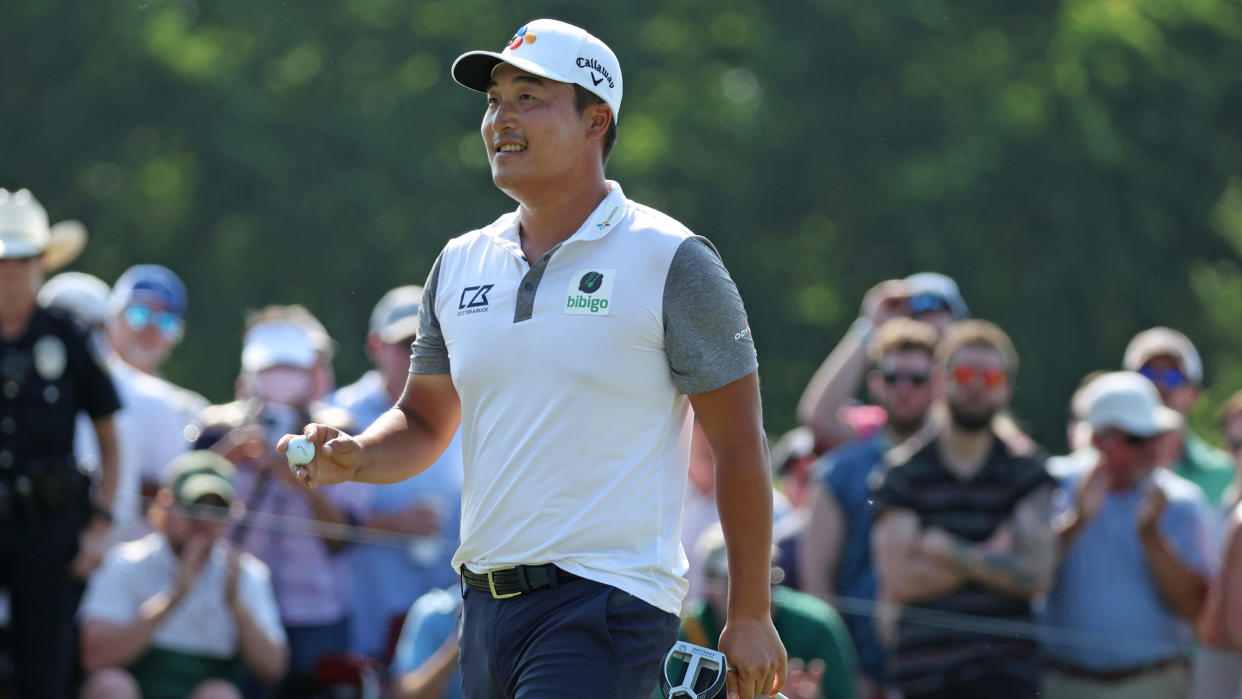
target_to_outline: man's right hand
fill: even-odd
[[[282,437],[276,447],[277,453],[285,454],[290,441],[299,436],[303,436],[315,446],[315,457],[307,465],[291,466],[300,483],[312,489],[320,485],[330,485],[350,480],[361,465],[362,455],[361,446],[354,437],[327,425],[312,423],[305,427],[302,435],[288,434]]]
[[[1075,494],[1075,508],[1077,516],[1084,524],[1093,520],[1102,508],[1105,498],[1112,485],[1112,477],[1110,472],[1104,467],[1097,465],[1078,485]]]
[[[180,563],[172,594],[173,605],[179,603],[186,595],[203,569],[212,547],[212,542],[204,535],[195,535],[187,541],[180,555]]]
[[[872,321],[873,327],[878,328],[891,319],[908,315],[907,301],[910,295],[907,285],[901,280],[888,280],[878,284],[869,290],[864,297],[860,311],[860,316]]]

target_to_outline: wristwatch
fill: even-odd
[[[875,332],[874,324],[871,320],[865,317],[859,317],[850,324],[849,332],[857,336],[864,346],[869,344]]]

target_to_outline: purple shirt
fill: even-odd
[[[246,503],[249,523],[241,536],[241,545],[269,567],[282,621],[286,626],[316,626],[338,622],[346,617],[348,605],[337,566],[333,565],[333,554],[315,532],[316,520],[308,499],[309,492],[274,478],[260,478],[256,471],[243,467],[238,469],[235,482],[238,501]],[[357,522],[366,504],[366,492],[354,482],[320,487],[319,491],[341,510],[347,521]]]

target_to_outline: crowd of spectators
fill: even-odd
[[[860,316],[811,379],[796,411],[802,426],[774,441],[773,619],[790,653],[789,697],[1159,697],[1234,698],[1242,673],[1242,537],[1237,470],[1242,463],[1242,391],[1219,411],[1225,451],[1190,431],[1186,419],[1202,394],[1203,366],[1192,341],[1169,327],[1140,331],[1111,366],[1087,375],[1069,403],[1071,453],[1050,458],[1009,412],[1020,354],[998,325],[972,318],[953,280],[923,273],[878,284],[864,298]],[[408,482],[381,486],[350,483],[311,490],[298,485],[273,444],[311,420],[358,432],[395,403],[405,382],[422,296],[419,286],[395,287],[375,305],[363,346],[375,369],[338,389],[332,366],[338,343],[305,306],[271,306],[249,314],[237,354],[240,370],[230,403],[215,405],[160,375],[184,333],[189,294],[173,270],[138,264],[111,284],[78,272],[63,273],[42,283],[37,303],[74,315],[115,384],[121,407],[114,417],[119,465],[104,557],[87,581],[77,611],[79,690],[86,697],[338,696],[344,686],[359,696],[456,697],[458,582],[449,562],[456,547],[462,480],[460,435],[432,468]],[[712,647],[723,624],[728,569],[715,509],[713,462],[705,440],[695,434],[683,526],[690,584],[681,638]],[[101,449],[89,418],[82,415],[73,451],[83,471],[99,469]]]
[[[1202,394],[1203,365],[1191,340],[1166,326],[1142,330],[1118,356],[1118,365],[1089,373],[1068,402],[1070,454],[1051,457],[1025,434],[1007,408],[1018,372],[1018,353],[1001,327],[970,318],[955,284],[944,276],[926,273],[878,284],[866,295],[860,317],[811,380],[799,404],[803,448],[773,463],[782,473],[810,453],[821,454],[812,471],[808,510],[795,546],[801,589],[829,602],[843,614],[858,653],[856,696],[953,697],[1183,697],[1231,699],[1239,695],[1240,598],[1237,472],[1242,459],[1242,391],[1218,412],[1229,452],[1213,447],[1191,430],[1186,419]],[[864,380],[873,405],[859,405],[854,399]]]

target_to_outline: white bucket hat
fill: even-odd
[[[560,82],[579,85],[601,98],[612,109],[614,122],[618,119],[623,91],[621,71],[618,59],[607,45],[583,29],[558,20],[538,19],[520,27],[501,52],[470,51],[457,58],[451,69],[452,76],[459,84],[480,92],[486,92],[495,67],[503,61],[532,74]]]
[[[49,271],[61,268],[77,257],[85,247],[87,235],[84,225],[78,221],[66,220],[50,226],[46,211],[28,190],[23,189],[13,193],[0,187],[0,259],[24,258],[42,255],[45,269]]]

